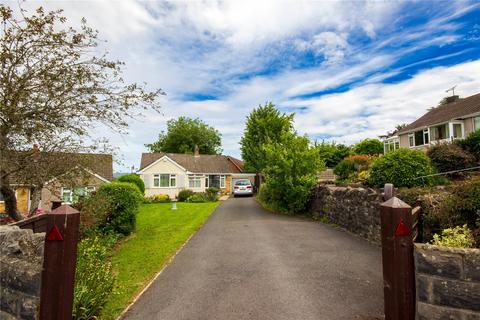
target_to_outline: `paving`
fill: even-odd
[[[355,236],[330,226],[302,218],[276,214],[262,209],[253,198],[232,198],[222,203],[203,226],[192,238],[172,262],[129,310],[123,318],[128,320],[141,319],[184,320],[243,319],[280,320],[287,319],[316,320],[357,319],[366,320],[383,318],[383,293],[381,259],[381,249]]]

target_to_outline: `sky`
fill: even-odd
[[[480,92],[480,1],[266,1],[157,1],[143,2],[123,0],[116,1],[29,1],[24,5],[28,10],[42,5],[48,9],[64,9],[69,25],[78,26],[81,18],[86,17],[88,25],[97,29],[102,42],[98,50],[108,50],[110,58],[125,61],[124,78],[130,82],[145,82],[150,89],[162,88],[167,94],[161,98],[161,113],[146,112],[143,117],[131,121],[128,133],[124,135],[100,129],[92,134],[98,137],[108,137],[117,150],[115,171],[126,171],[139,166],[141,153],[147,151],[145,144],[155,141],[169,119],[181,116],[198,117],[221,132],[223,154],[241,157],[239,142],[244,130],[245,118],[254,107],[272,101],[282,112],[295,113],[295,129],[301,134],[306,134],[313,140],[352,144],[367,138],[375,138],[393,129],[398,124],[412,122],[447,95],[446,90],[456,85],[455,93],[463,97]]]

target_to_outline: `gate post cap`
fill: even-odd
[[[382,203],[381,206],[383,207],[398,208],[411,209],[411,206],[406,203],[400,199],[396,197],[393,197],[388,200]]]
[[[66,204],[64,204],[57,208],[52,211],[51,210],[51,214],[75,214],[80,212],[76,209]]]

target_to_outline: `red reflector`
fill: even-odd
[[[251,189],[253,187],[251,186],[247,186],[247,189]]]
[[[234,189],[238,189],[238,186],[235,186]]]
[[[395,236],[408,236],[410,235],[410,231],[405,224],[403,219],[401,219],[399,224],[397,226],[395,232]]]
[[[63,241],[63,237],[57,225],[55,224],[49,232],[46,238],[49,241]]]

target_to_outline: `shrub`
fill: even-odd
[[[423,152],[404,148],[401,148],[388,153],[374,161],[371,167],[369,179],[369,184],[380,187],[387,183],[392,183],[397,187],[410,187],[423,184],[422,179],[414,179],[432,173],[430,161],[426,155]]]
[[[473,132],[465,139],[461,140],[457,140],[457,143],[465,150],[469,152],[474,155],[476,159],[480,161],[480,129],[479,129],[474,132]]]
[[[220,190],[217,188],[209,187],[211,188],[207,188],[205,192],[205,197],[207,201],[213,202],[218,201],[218,194]]]
[[[148,204],[153,203],[167,203],[171,201],[169,195],[165,194],[164,194],[153,195],[155,196],[145,197],[144,199],[144,203]]]
[[[369,155],[376,155],[383,154],[384,150],[384,146],[383,142],[377,139],[365,139],[359,143],[354,146],[353,149],[356,154]]]
[[[113,182],[111,183],[102,185],[99,189],[97,193],[100,196],[108,199],[107,212],[105,223],[101,226],[105,232],[110,232],[111,231],[119,234],[128,235],[134,230],[136,222],[136,215],[143,198],[138,188],[130,183],[120,182]]]
[[[458,226],[453,228],[443,229],[441,236],[437,234],[434,234],[432,244],[440,246],[450,247],[467,248],[472,248],[475,246],[475,242],[471,232],[467,225],[463,225],[462,227]]]
[[[109,254],[117,237],[109,236],[88,238],[83,240],[78,244],[77,255],[77,261],[75,279],[74,301],[72,318],[76,320],[83,319],[95,319],[100,313],[113,289],[115,279],[109,259]]]
[[[330,143],[322,142],[321,144],[317,144],[316,146],[320,159],[324,161],[325,165],[330,168],[334,167],[346,157],[351,154],[351,148],[342,144],[337,144],[334,142]]]
[[[194,194],[187,198],[186,202],[193,203],[202,203],[207,202],[203,194]]]
[[[182,202],[186,201],[189,197],[195,194],[194,191],[193,191],[189,189],[186,189],[182,190],[178,193],[177,198],[178,201]]]
[[[368,170],[369,166],[375,158],[367,155],[356,154],[358,155],[352,155],[345,158],[345,160],[352,161],[355,165],[355,169],[358,171],[363,171]]]
[[[145,185],[143,181],[140,177],[139,175],[135,174],[127,174],[129,175],[125,175],[118,178],[117,181],[122,182],[126,182],[135,184],[143,195],[145,191]]]
[[[110,200],[107,195],[103,193],[94,192],[88,197],[83,197],[78,200],[73,206],[81,212],[80,217],[80,233],[81,237],[85,236],[86,234],[95,233],[100,226],[105,224],[108,215],[110,210],[109,209],[111,205]]]
[[[337,175],[340,180],[344,180],[348,179],[351,175],[357,171],[356,167],[354,162],[350,160],[342,160],[340,163],[335,166],[334,171],[335,175]]]
[[[475,157],[471,154],[463,149],[458,145],[454,143],[446,143],[433,146],[428,150],[427,154],[430,159],[432,163],[439,172],[444,172],[462,169],[467,168],[474,166],[475,162]]]

